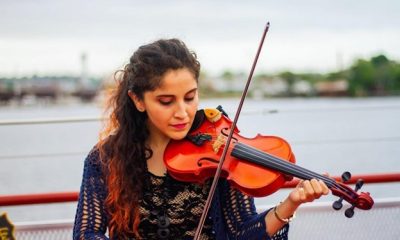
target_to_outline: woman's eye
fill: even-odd
[[[173,102],[171,101],[160,101],[162,100],[158,101],[161,102],[159,103],[166,106],[171,104]]]
[[[186,100],[184,101],[190,101],[194,100],[194,97],[189,97],[184,99]]]

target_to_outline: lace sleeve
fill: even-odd
[[[248,196],[233,188],[232,188],[227,181],[222,194],[222,210],[230,239],[244,239],[248,240],[251,239],[284,240],[288,239],[288,233],[289,225],[287,224],[272,237],[269,237],[266,231],[265,217],[269,210],[262,212],[264,213],[257,214],[253,198]]]
[[[93,149],[85,159],[82,183],[79,196],[78,203],[73,232],[73,240],[88,239],[108,239],[105,235],[107,227],[107,219],[104,207],[104,200],[106,196],[106,191],[105,184],[103,180],[99,157],[99,150]]]

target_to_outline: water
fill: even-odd
[[[276,135],[284,138],[291,144],[299,165],[319,173],[327,172],[332,175],[339,175],[344,171],[349,171],[354,174],[400,172],[399,155],[400,157],[400,97],[389,98],[335,99],[284,99],[250,100],[246,101],[238,125],[243,136],[252,137],[259,133],[266,135]],[[98,133],[101,128],[101,122],[48,124],[0,126],[0,194],[14,194],[75,191],[79,190],[85,156],[98,139]],[[0,107],[0,120],[75,117],[100,117],[102,110],[95,105],[63,105],[60,106],[24,107],[16,109],[8,107]],[[0,213],[6,211],[13,222],[21,221],[74,218],[76,203],[43,205],[8,207],[0,207]],[[365,184],[362,191],[369,191],[374,198],[399,197],[399,182],[390,184]],[[201,107],[215,107],[221,104],[233,119],[238,100],[203,100]],[[287,197],[288,190],[281,190],[268,197],[256,199],[258,205],[269,204],[273,205]],[[335,198],[329,195],[319,201],[330,201]]]

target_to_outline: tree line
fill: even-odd
[[[367,60],[365,59],[358,59],[349,67],[340,71],[331,72],[326,74],[300,73],[284,72],[278,74],[281,78],[285,80],[289,86],[293,85],[297,78],[308,81],[313,84],[320,82],[325,82],[341,80],[346,80],[348,83],[347,95],[352,96],[377,96],[400,95],[400,63],[390,59],[381,54],[381,55],[374,56]]]
[[[307,83],[315,89],[304,96],[313,96],[318,95],[318,86],[325,85],[333,86],[336,83],[346,83],[345,89],[335,96],[379,96],[400,95],[400,63],[389,59],[384,55],[380,54],[367,59],[357,59],[347,68],[338,71],[334,71],[326,73],[298,73],[291,71],[285,71],[274,74],[259,73],[254,76],[254,82],[261,81],[268,79],[274,79],[278,78],[284,81],[287,87],[286,93],[277,96],[294,96],[298,95],[295,90],[295,85],[302,81],[309,82]],[[236,73],[227,69],[218,77],[226,81],[231,82],[235,79],[244,80],[247,76],[245,73]],[[205,86],[206,95],[212,94],[213,90],[212,86]],[[222,92],[218,92],[219,95],[229,93],[229,90]],[[203,77],[207,78],[207,74],[203,74]]]

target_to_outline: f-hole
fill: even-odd
[[[214,159],[205,157],[206,158],[202,158],[197,161],[197,165],[200,167],[202,167],[203,162],[211,162],[217,164],[219,163],[219,161]]]
[[[228,128],[223,128],[221,131],[222,135],[224,135],[225,137],[229,137],[228,136],[230,129]],[[238,142],[238,139],[233,136],[232,135],[232,139],[235,140],[232,142]]]

